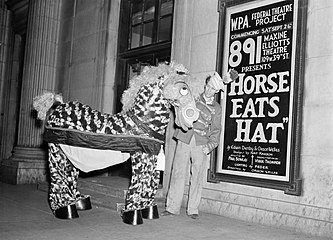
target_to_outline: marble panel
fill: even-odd
[[[283,228],[299,232],[302,232],[310,235],[327,237],[332,236],[333,228],[333,222],[329,221],[324,221],[316,219],[304,217],[272,211],[270,211],[244,206],[237,205],[229,203],[217,202],[212,200],[202,199],[200,206],[200,210],[207,212],[241,220],[253,223],[258,223],[263,225]]]
[[[55,92],[57,93],[61,93],[63,97],[63,100],[66,101],[68,100],[66,92],[68,92],[67,86],[68,86],[70,78],[69,77],[69,68],[65,67],[59,67],[56,73],[57,74],[55,83],[56,81]]]
[[[330,205],[320,205],[317,203],[303,203],[299,201],[300,197],[295,198],[295,201],[286,201],[279,199],[272,199],[268,198],[264,195],[244,195],[221,191],[210,191],[204,188],[203,193],[203,199],[208,200],[222,202],[228,204],[247,207],[269,211],[278,212],[285,214],[293,215],[301,217],[307,217],[312,218],[323,221],[332,221],[333,209]],[[328,198],[325,195],[324,198]]]
[[[303,117],[304,121],[302,129],[302,134],[303,138],[302,142],[301,151],[302,159],[306,156],[317,156],[319,159],[315,161],[321,161],[320,159],[325,159],[325,161],[331,161],[327,157],[333,155],[333,147],[332,142],[333,130],[333,126],[329,120],[333,118],[333,103],[324,107],[319,105],[308,107],[304,109]],[[319,121],[318,118],[323,119],[324,120]],[[306,159],[301,161],[306,162]]]
[[[93,108],[95,108],[91,103],[93,102],[92,95],[92,89],[90,88],[82,88],[78,89],[74,89],[72,90],[70,95],[72,100],[75,99],[76,99],[81,102],[87,104]]]
[[[46,181],[48,171],[46,161],[42,160],[18,161],[9,159],[1,162],[0,169],[1,175],[0,181],[7,183],[14,184],[25,184],[36,183]]]
[[[216,63],[217,35],[216,33],[212,33],[210,34],[202,35],[192,38],[191,55],[191,62],[190,71],[193,73],[212,71],[216,70]]]
[[[333,94],[333,85],[330,78],[333,64],[333,55],[329,56],[324,56],[313,58],[309,58],[306,60],[304,88],[304,103],[306,107],[309,105],[319,106],[320,105],[326,108],[328,105],[332,104],[331,97]]]
[[[218,5],[217,1],[213,0],[198,0],[200,1],[195,1],[194,5],[193,24],[193,31],[192,36],[202,35],[213,32],[217,32],[218,30],[218,26],[219,14],[217,10]]]
[[[66,42],[71,41],[73,28],[73,18],[64,18],[66,19],[62,19],[60,27],[60,42]]]
[[[36,169],[33,168],[29,169],[20,169],[18,170],[17,179],[17,184],[28,184],[41,182],[45,182],[47,179],[47,170],[45,169]]]
[[[75,41],[73,45],[73,56],[72,63],[75,64],[83,62],[90,61],[94,60],[97,56],[96,57],[97,52],[96,50],[98,47],[98,43],[96,39],[98,35],[94,34],[93,34],[76,40]]]
[[[99,18],[99,13],[97,9],[90,9],[90,10],[78,13],[76,16],[74,26],[74,40],[87,36],[88,36],[100,30],[98,28],[100,19]]]
[[[312,161],[312,164],[308,164],[303,166],[301,170],[304,177],[303,192],[303,196],[300,203],[308,204],[320,207],[327,208],[333,208],[333,170],[332,163],[323,164],[316,161],[316,157],[309,157],[308,159]]]
[[[102,107],[102,111],[105,112],[110,113],[112,114],[114,110],[113,108],[114,102],[113,104],[114,89],[113,85],[105,85],[103,88],[103,92],[105,97],[103,98]]]
[[[332,7],[333,5],[333,1],[329,0],[319,0],[321,1],[315,0],[308,0],[308,6],[309,12],[310,12],[314,11],[318,9],[324,9],[322,8]]]
[[[57,60],[57,66],[60,67],[68,67],[70,65],[71,53],[72,49],[71,48],[71,42],[62,42],[59,46],[59,48]]]
[[[77,3],[77,10],[78,12],[82,12],[86,10],[87,9],[91,9],[100,7],[105,1],[106,0],[93,0],[95,1],[87,0],[78,0]]]
[[[83,63],[74,65],[72,70],[71,79],[70,89],[73,90],[83,89],[90,88],[94,85],[95,69],[95,63],[93,62],[85,62]]]
[[[325,24],[322,24],[322,21],[318,21],[318,19],[330,19],[333,14],[333,5],[332,7],[322,8],[312,12],[308,15],[307,34],[306,44],[307,52],[306,56],[309,58],[327,56],[332,56],[333,52],[333,21],[326,21]],[[325,41],[322,40],[325,39]]]
[[[75,3],[76,0],[66,0],[65,2],[64,0],[61,8],[61,14],[62,18],[68,18],[73,17],[74,13],[74,9]]]
[[[110,15],[109,22],[108,26],[110,31],[112,31],[116,32],[117,35],[118,33],[119,22],[120,4],[120,0],[113,0],[112,2],[111,0]]]
[[[259,187],[250,186],[238,184],[231,183],[225,182],[222,182],[218,183],[205,183],[205,188],[209,189],[210,190],[215,190],[213,191],[217,193],[220,191],[234,193],[232,194],[251,195],[258,196],[262,195],[263,189]],[[275,190],[267,189],[265,189],[266,191],[271,192],[276,192]]]

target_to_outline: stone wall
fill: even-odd
[[[218,183],[205,183],[200,207],[201,211],[212,213],[260,224],[291,229],[296,231],[318,236],[333,236],[333,127],[331,119],[333,115],[332,106],[333,86],[331,80],[333,57],[332,53],[333,45],[333,23],[333,1],[324,1],[308,0],[305,71],[304,84],[302,130],[300,169],[300,176],[303,181],[301,196],[286,195],[283,191],[222,182]],[[184,61],[196,77],[203,77],[215,70],[216,64],[218,25],[217,1],[213,0],[183,1],[176,0],[176,5],[186,12],[183,17],[181,11],[176,11],[175,22],[175,32],[174,41],[181,39],[181,35],[187,36],[188,40],[182,44],[178,42],[173,42],[173,59],[180,61]],[[183,47],[188,49],[187,55],[177,53]],[[187,25],[181,23],[187,19],[192,19],[191,24]],[[183,31],[179,29],[182,25]]]
[[[90,105],[94,108],[112,113],[113,109],[113,98],[114,93],[113,89],[115,77],[115,67],[117,44],[118,25],[119,11],[119,1],[97,0],[99,1],[64,1],[62,12],[61,31],[61,44],[58,65],[59,69],[58,82],[58,91],[62,93],[65,100],[77,100]]]

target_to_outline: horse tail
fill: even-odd
[[[53,105],[57,103],[59,104],[63,103],[63,99],[61,95],[62,94],[57,94],[50,92],[46,92],[41,95],[38,96],[33,99],[33,107],[37,112],[37,118],[41,120],[45,120],[48,112]]]

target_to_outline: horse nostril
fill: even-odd
[[[191,109],[187,109],[186,112],[186,116],[191,118],[192,117],[193,117],[195,113],[194,109],[190,108]]]
[[[183,110],[183,116],[189,121],[193,122],[197,120],[199,116],[199,113],[196,108],[191,107],[187,107],[187,108]]]

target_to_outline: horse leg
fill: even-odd
[[[159,171],[156,171],[156,164],[157,156],[153,155],[149,155],[145,153],[137,153],[131,156],[132,162],[132,174],[131,183],[126,195],[125,206],[123,214],[123,219],[125,223],[133,224],[134,225],[142,223],[141,217],[149,219],[158,218],[158,212],[157,207],[154,203],[154,199],[158,188],[159,178]],[[136,219],[132,219],[135,215]]]
[[[158,210],[157,206],[154,202],[155,198],[158,188],[160,175],[160,171],[157,171],[156,169],[157,155],[150,155],[152,156],[148,156],[144,159],[148,160],[146,163],[147,167],[145,172],[146,178],[143,178],[147,181],[143,182],[144,185],[143,200],[144,209],[143,207],[142,212],[143,218],[150,219],[155,219],[159,218]]]
[[[124,223],[135,225],[141,224],[143,223],[141,210],[143,207],[142,203],[143,203],[142,199],[143,187],[142,185],[145,165],[143,159],[143,154],[141,151],[131,155],[131,163],[132,173],[131,182],[127,192],[125,200],[125,205],[122,214],[123,219]]]
[[[78,217],[76,205],[77,200],[80,199],[81,195],[77,188],[77,183],[79,172],[72,164],[64,153],[61,149],[58,144],[49,143],[49,164],[51,184],[50,185],[49,196],[50,206],[54,213],[57,218],[67,219],[76,218]]]

